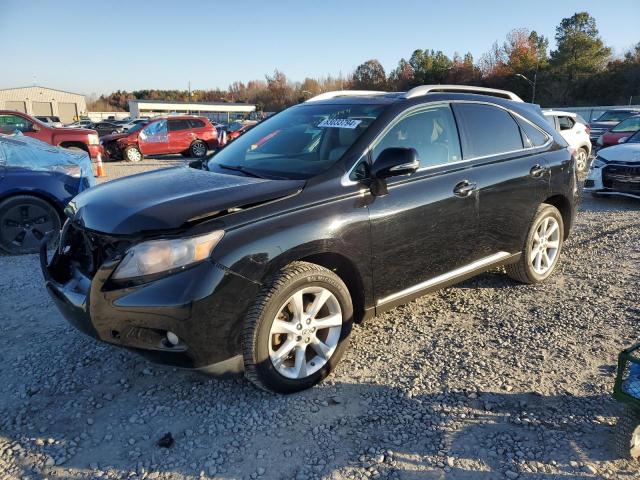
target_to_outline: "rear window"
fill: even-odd
[[[205,123],[201,120],[197,119],[191,119],[190,121],[189,119],[192,128],[203,128],[205,127]]]
[[[454,109],[461,128],[461,133],[463,140],[463,154],[465,159],[495,155],[523,149],[523,143],[519,126],[508,112],[500,108],[481,104],[455,104]]]
[[[518,122],[521,128],[523,136],[523,142],[527,148],[533,148],[538,147],[544,145],[548,141],[549,137],[543,132],[526,121],[519,119]]]

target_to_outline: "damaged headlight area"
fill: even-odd
[[[134,246],[128,250],[124,258],[115,271],[112,278],[122,280],[150,275],[182,268],[209,258],[214,248],[224,235],[224,231],[219,230],[201,236],[179,239],[147,241]]]
[[[606,165],[606,161],[603,160],[602,157],[598,156],[596,156],[591,165],[591,169],[596,169],[604,167]]]

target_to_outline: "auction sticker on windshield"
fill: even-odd
[[[352,119],[326,119],[318,124],[318,127],[323,128],[336,128],[355,129],[363,121]]]

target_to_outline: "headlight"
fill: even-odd
[[[81,177],[81,170],[80,166],[74,165],[58,165],[54,167],[53,166],[53,170],[64,174],[73,177],[77,178]]]
[[[88,141],[89,145],[99,145],[99,136],[96,134],[89,134],[88,137]]]
[[[184,267],[197,262],[207,259],[215,246],[224,235],[224,231],[220,230],[205,235],[181,239],[167,240],[154,240],[141,243],[129,249],[126,255],[113,274],[113,279],[123,279],[144,276]]]
[[[591,165],[591,169],[600,168],[605,167],[606,163],[600,156],[596,156]]]

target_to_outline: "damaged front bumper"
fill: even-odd
[[[201,370],[216,375],[233,374],[242,371],[241,336],[244,313],[250,302],[258,292],[259,285],[209,260],[201,262],[177,272],[142,282],[117,283],[110,278],[121,257],[106,260],[91,274],[84,271],[73,258],[60,249],[56,250],[49,260],[45,241],[40,252],[41,267],[47,290],[64,317],[80,331],[99,340],[133,350],[154,362],[184,368]],[[168,332],[174,333],[173,342],[169,341]]]

